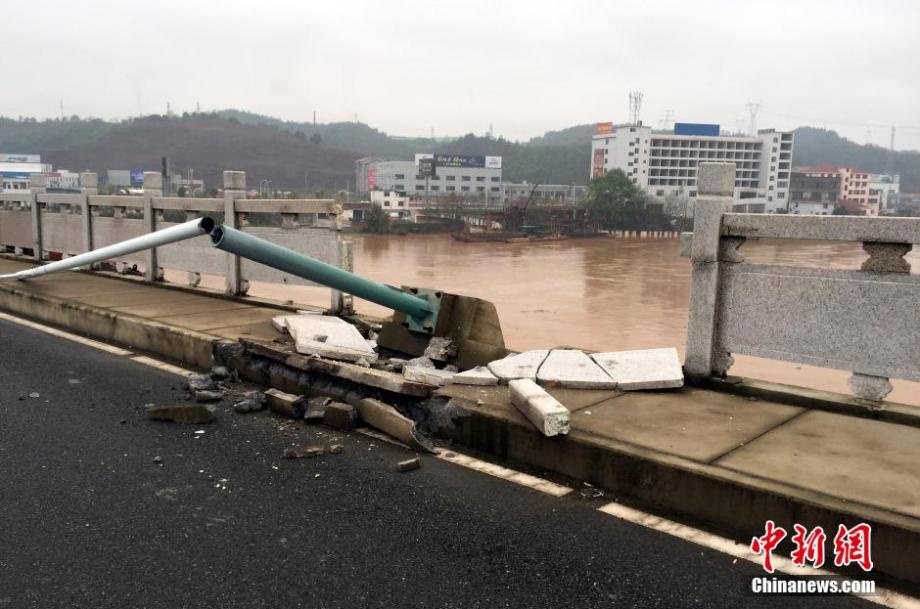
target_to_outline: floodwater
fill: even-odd
[[[686,332],[690,271],[689,259],[680,257],[677,238],[634,238],[584,239],[535,243],[459,243],[446,235],[402,236],[353,235],[356,272],[387,284],[437,288],[447,292],[476,296],[493,302],[498,310],[507,345],[514,350],[567,346],[606,351],[674,346],[683,355]],[[750,262],[857,269],[866,256],[859,244],[776,241],[747,241],[741,251]],[[731,374],[846,393],[849,373],[738,355]],[[312,304],[328,305],[328,289],[256,284],[250,289],[252,295]],[[887,398],[891,400],[920,405],[920,384],[894,380],[895,389]],[[382,315],[389,311],[371,303],[355,300],[358,311]],[[920,254],[915,250],[907,256],[915,273],[920,271]]]

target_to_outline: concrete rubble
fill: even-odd
[[[517,379],[509,382],[512,404],[542,433],[546,436],[554,436],[568,433],[570,429],[570,412],[552,396],[530,379]]]
[[[684,379],[681,365],[675,348],[663,348],[631,351],[596,353],[591,356],[617,384],[618,389],[628,391],[633,390],[678,388],[683,386]]]
[[[566,388],[585,389],[612,389],[617,387],[617,381],[610,376],[587,355],[583,351],[567,349],[557,349],[550,352],[538,370],[536,380],[542,385],[548,385]]]
[[[414,470],[419,469],[421,465],[421,461],[419,457],[414,457],[414,458],[398,462],[396,468],[398,472],[403,473]]]
[[[445,369],[429,368],[418,366],[403,366],[403,376],[406,380],[438,386],[443,386],[451,383],[456,373]]]
[[[215,407],[211,405],[189,403],[187,404],[159,405],[150,405],[146,406],[146,411],[149,418],[153,420],[167,421],[182,424],[194,425],[207,424],[214,420],[215,414]]]
[[[446,362],[456,356],[457,350],[451,339],[442,337],[433,337],[430,340],[424,352],[424,357],[428,358],[435,361]]]
[[[306,411],[306,402],[303,397],[287,393],[273,388],[268,390],[264,394],[266,403],[269,409],[277,414],[298,420],[303,419]]]
[[[502,359],[494,361],[488,364],[488,369],[505,385],[511,380],[518,379],[535,379],[539,368],[548,355],[550,350],[534,350],[508,356]]]
[[[421,431],[417,429],[415,421],[400,414],[394,407],[375,399],[367,398],[360,401],[358,407],[358,414],[365,423],[393,437],[411,447],[429,452],[434,452],[434,447],[431,441]]]
[[[314,397],[307,400],[306,405],[306,409],[303,419],[308,423],[319,423],[323,422],[327,406],[334,401],[328,397]]]
[[[299,353],[352,362],[363,359],[370,363],[376,362],[378,357],[371,345],[361,334],[356,327],[339,318],[335,317],[309,314],[284,317],[286,328],[295,342],[295,349]]]
[[[357,426],[358,412],[352,405],[339,402],[332,402],[326,406],[323,418],[323,424],[332,427],[347,431],[351,431]]]
[[[197,390],[192,393],[196,402],[212,402],[221,400],[223,396],[222,390]]]
[[[255,412],[263,410],[265,407],[265,398],[263,393],[259,391],[250,391],[243,395],[242,399],[235,402],[233,406],[234,410],[239,413]]]
[[[327,450],[325,447],[317,445],[300,445],[287,448],[283,451],[283,458],[288,459],[297,459],[314,457],[326,454]]]
[[[498,384],[499,380],[486,366],[478,366],[471,369],[454,375],[452,382],[458,384],[481,386],[494,386]]]

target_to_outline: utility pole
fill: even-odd
[[[889,175],[893,175],[894,171],[894,163],[895,141],[895,126],[891,127],[889,147],[886,165],[886,173]]]
[[[634,91],[629,93],[630,113],[631,122],[634,126],[638,126],[640,122],[640,116],[643,94],[641,91]]]
[[[749,134],[752,136],[756,135],[756,115],[760,112],[762,108],[762,104],[758,103],[748,102],[747,107],[750,117],[749,130]]]

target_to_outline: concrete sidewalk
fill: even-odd
[[[453,404],[458,414],[437,435],[487,453],[596,484],[622,497],[713,528],[745,542],[762,533],[766,519],[791,530],[794,522],[810,527],[821,525],[831,538],[839,526],[867,522],[873,525],[873,554],[877,571],[920,587],[920,424],[895,423],[698,388],[661,391],[549,390],[572,414],[572,431],[565,437],[545,438],[511,404],[507,387],[433,386],[409,382],[398,374],[296,354],[291,346],[276,343],[270,317],[294,307],[89,273],[63,273],[52,277],[0,284],[0,309],[120,345],[141,349],[203,368],[213,363],[215,342],[240,340],[244,348],[229,362],[244,378],[294,393],[331,396],[348,402],[371,396],[423,413],[434,402]],[[11,272],[29,265],[0,258],[0,272]]]

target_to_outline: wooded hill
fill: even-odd
[[[260,180],[270,179],[277,188],[303,191],[305,180],[311,191],[341,188],[354,181],[354,161],[361,156],[378,156],[389,159],[411,160],[417,151],[502,156],[506,180],[564,184],[587,183],[590,160],[590,140],[594,125],[580,125],[547,133],[524,143],[470,134],[454,139],[403,138],[392,136],[362,123],[348,122],[317,124],[287,121],[238,110],[227,110],[216,113],[167,117],[154,115],[115,123],[92,119],[45,120],[0,118],[0,150],[11,153],[38,153],[57,168],[103,172],[109,168],[137,168],[158,169],[160,156],[169,156],[174,170],[183,173],[189,167],[210,186],[219,186],[222,169],[246,170],[250,187],[257,188]],[[889,167],[889,152],[882,147],[856,144],[833,131],[804,127],[796,130],[793,165],[829,163],[853,165],[872,172],[883,172]],[[892,169],[901,175],[902,192],[920,192],[920,152],[895,152],[890,159]]]

